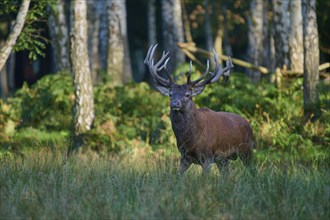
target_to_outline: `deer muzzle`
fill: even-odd
[[[173,110],[177,111],[181,109],[182,105],[180,101],[178,100],[172,100],[170,103],[170,108]]]

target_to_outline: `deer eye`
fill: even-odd
[[[170,91],[169,96],[170,97],[172,97],[172,93]]]
[[[191,97],[190,93],[186,93],[185,96],[185,97],[190,98]]]

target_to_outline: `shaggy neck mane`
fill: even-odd
[[[193,141],[193,137],[196,137],[197,128],[198,112],[196,106],[193,104],[189,110],[183,111],[177,111],[171,110],[170,116],[171,118],[172,128],[176,137],[178,143],[178,147],[184,144],[188,144]]]

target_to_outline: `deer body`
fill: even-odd
[[[217,112],[207,109],[197,109],[187,115],[180,113],[171,111],[171,121],[173,130],[177,140],[177,145],[181,155],[181,162],[187,166],[193,163],[202,165],[204,170],[207,171],[211,163],[217,163],[220,170],[227,165],[229,159],[236,159],[238,155],[247,166],[252,155],[252,148],[253,144],[252,139],[252,130],[248,122],[242,117],[236,114],[225,112]],[[182,167],[179,172],[182,173],[189,167]]]
[[[174,84],[168,73],[169,81],[157,75],[157,71],[166,68],[167,59],[164,64],[160,66],[165,59],[168,53],[164,53],[161,59],[155,65],[152,56],[157,46],[153,46],[149,49],[145,63],[149,65],[149,69],[156,83],[155,87],[163,94],[171,97],[170,107],[171,107],[170,115],[172,126],[177,142],[177,146],[181,154],[181,159],[179,173],[182,174],[187,170],[192,163],[202,165],[204,173],[208,171],[212,163],[216,163],[220,172],[226,168],[230,159],[240,158],[246,166],[250,164],[253,150],[253,136],[251,127],[247,120],[239,115],[227,112],[216,112],[206,108],[197,109],[192,98],[202,92],[207,84],[215,82],[221,76],[229,76],[229,72],[232,67],[231,61],[227,62],[227,67],[222,69],[215,54],[216,68],[214,73],[210,73],[210,77],[204,79],[209,72],[207,64],[207,70],[201,78],[194,81],[190,81],[191,67],[188,76],[187,84],[181,85]]]

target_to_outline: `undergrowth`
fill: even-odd
[[[322,114],[321,118],[315,123],[303,123],[303,103],[302,78],[286,80],[280,89],[265,80],[257,84],[252,84],[246,76],[234,72],[229,83],[219,83],[208,86],[203,93],[195,98],[196,104],[200,107],[207,107],[217,111],[226,111],[238,113],[247,118],[254,130],[256,158],[262,159],[269,158],[280,161],[293,159],[301,162],[318,161],[322,163],[330,160],[330,104],[329,83],[321,81],[320,87]],[[95,117],[93,128],[85,134],[85,150],[91,149],[103,155],[133,153],[142,150],[160,151],[164,153],[169,153],[175,150],[175,140],[171,127],[169,116],[168,97],[162,96],[145,83],[132,83],[122,87],[117,87],[110,83],[104,83],[94,87]],[[25,85],[11,98],[6,102],[0,100],[0,155],[22,153],[27,150],[46,147],[53,148],[57,146],[68,148],[72,124],[73,87],[71,76],[67,73],[59,73],[44,77],[31,87]]]

